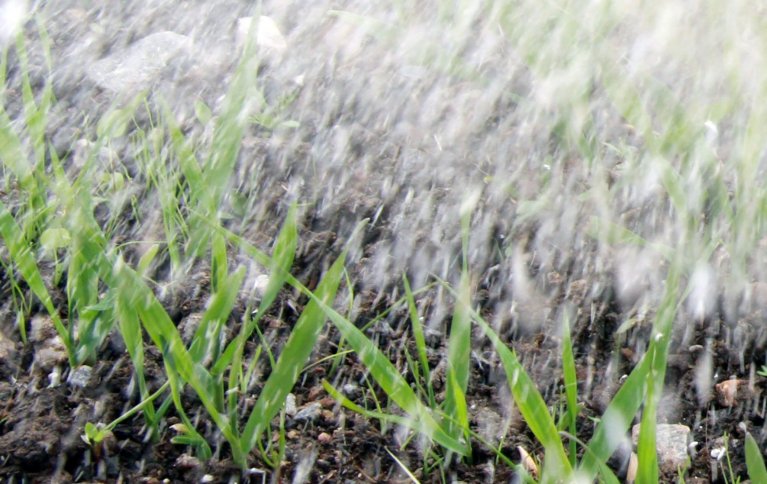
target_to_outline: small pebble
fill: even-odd
[[[55,366],[49,374],[48,377],[50,382],[49,384],[49,388],[53,388],[58,387],[61,383],[61,370],[60,366]]]
[[[750,399],[756,396],[760,392],[749,384],[749,380],[741,379],[730,379],[721,382],[714,387],[717,401],[722,407],[732,407],[736,405],[741,401]]]
[[[321,415],[322,415],[322,419],[326,422],[332,422],[336,419],[334,413],[330,410],[322,410]]]
[[[49,340],[35,352],[34,359],[37,366],[45,371],[49,371],[67,361],[67,355],[66,350],[60,338],[57,336]]]
[[[317,419],[320,415],[322,407],[319,402],[312,402],[304,407],[295,414],[294,419],[297,421],[302,421],[311,422]]]
[[[332,436],[325,432],[323,432],[318,435],[318,440],[320,443],[327,444],[331,442],[332,440]]]
[[[72,386],[78,388],[85,388],[88,384],[90,380],[92,373],[92,367],[87,365],[82,365],[70,372],[70,373],[67,379],[67,383]]]
[[[659,466],[663,472],[675,472],[678,468],[687,466],[689,462],[688,446],[691,429],[685,425],[677,424],[658,424],[656,430],[656,446]],[[637,445],[639,436],[640,424],[636,424],[632,429],[632,439],[635,446]]]
[[[295,394],[289,393],[286,398],[285,403],[285,411],[287,415],[292,417],[296,415],[297,411],[296,403],[296,399]]]
[[[254,281],[253,290],[257,298],[262,298],[266,291],[269,281],[269,276],[265,274],[260,274],[262,275],[257,276]]]
[[[184,453],[177,458],[175,462],[176,466],[181,469],[191,469],[198,468],[202,463],[195,457]]]
[[[201,479],[200,483],[207,483],[214,482],[215,478],[211,475],[209,474],[205,474]]]
[[[348,383],[343,385],[342,390],[345,395],[350,398],[354,398],[358,395],[359,389],[358,385],[352,384],[353,383]]]

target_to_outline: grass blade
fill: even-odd
[[[247,453],[255,446],[263,431],[267,429],[271,420],[283,405],[286,397],[292,388],[311,353],[326,319],[320,304],[331,303],[335,298],[343,272],[345,257],[344,252],[326,272],[309,302],[296,323],[271,374],[267,380],[247,422],[242,436],[241,449],[243,453]]]
[[[448,357],[447,380],[445,401],[443,407],[445,414],[449,417],[445,424],[446,431],[455,439],[468,436],[469,428],[468,416],[465,411],[466,407],[465,395],[468,385],[470,366],[471,338],[470,297],[470,291],[468,270],[464,270],[462,273],[452,320],[451,329],[448,344]]]
[[[256,328],[258,323],[271,305],[284,285],[294,260],[298,240],[296,216],[296,206],[292,205],[281,230],[275,242],[271,260],[269,281],[256,311],[254,319],[248,313],[241,327],[240,334],[229,345],[224,352],[225,359],[231,358],[232,363],[230,367],[229,387],[231,397],[229,406],[231,414],[236,411],[235,390],[238,386],[243,386],[242,371],[242,357],[246,342]],[[222,360],[217,364],[222,372],[229,363]],[[223,238],[224,234],[218,234]]]
[[[469,455],[467,444],[459,441],[444,431],[434,418],[430,409],[421,402],[405,379],[400,375],[397,369],[369,338],[353,324],[314,295],[310,295],[313,301],[317,302],[341,333],[349,345],[357,354],[360,360],[387,395],[393,401],[406,413],[416,427],[411,427],[445,448],[461,455]]]
[[[566,314],[563,321],[563,375],[567,408],[568,428],[571,435],[575,436],[577,431],[576,422],[579,410],[577,399],[578,384],[572,343],[570,334],[569,319]],[[569,447],[569,456],[571,465],[575,466],[577,457],[576,452],[576,441],[570,438]]]
[[[579,468],[587,482],[593,480],[598,473],[601,466],[605,464],[620,443],[644,400],[646,392],[645,384],[651,361],[646,354],[639,364],[635,367],[611,401],[598,423],[593,435],[587,446],[591,451],[585,454],[580,463]]]
[[[413,390],[386,356],[359,329],[310,291],[292,276],[288,273],[285,280],[319,305],[328,317],[339,330],[344,338],[389,397],[419,425],[416,430],[444,447],[461,455],[467,455],[466,446],[460,443],[444,432],[432,415],[432,411],[420,402]],[[225,234],[225,237],[263,265],[270,265],[269,257],[257,248],[240,237],[223,228],[211,225],[213,229]],[[365,220],[359,224],[355,232],[364,226]]]
[[[666,290],[654,324],[653,338],[648,351],[650,358],[650,368],[647,378],[647,396],[640,426],[640,431],[637,449],[638,465],[637,482],[657,482],[659,477],[656,444],[657,435],[656,428],[656,410],[663,392],[667,360],[668,348],[671,338],[671,332],[676,310],[678,273],[676,264],[670,270],[666,282]]]
[[[414,296],[407,277],[403,274],[403,281],[405,293],[405,297],[407,302],[411,326],[418,354],[418,359],[423,377],[423,381],[426,382],[426,390],[429,406],[435,408],[436,402],[432,385],[428,384],[431,380],[427,349],[423,327],[416,307]]]
[[[546,450],[547,469],[555,474],[549,477],[567,481],[572,475],[572,468],[566,454],[555,423],[540,393],[534,383],[517,358],[515,353],[509,349],[492,328],[476,311],[470,308],[470,315],[490,340],[499,355],[506,374],[509,386],[518,408],[528,426],[538,440]],[[455,295],[454,291],[443,281],[444,286]]]
[[[745,441],[745,449],[746,463],[749,477],[752,482],[767,482],[767,469],[761,452],[756,441],[750,433],[747,433]]]
[[[70,364],[73,368],[76,364],[73,344],[68,330],[61,319],[55,307],[38,268],[35,258],[23,234],[22,230],[4,204],[0,201],[0,234],[5,242],[11,258],[14,262],[22,276],[46,309],[51,317],[54,325],[66,348]]]

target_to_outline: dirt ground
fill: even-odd
[[[138,402],[132,366],[119,335],[108,338],[84,383],[74,383],[66,363],[43,361],[40,355],[52,338],[43,309],[36,306],[30,315],[30,342],[23,346],[15,322],[8,274],[0,274],[0,476],[8,482],[291,482],[410,482],[389,451],[423,482],[519,482],[519,476],[478,440],[469,459],[451,457],[445,470],[425,471],[434,462],[424,458],[414,441],[402,451],[403,432],[340,407],[321,387],[326,378],[359,405],[370,407],[386,399],[352,353],[326,360],[341,349],[339,335],[328,326],[313,353],[311,365],[294,389],[297,413],[286,418],[286,454],[278,469],[272,469],[254,453],[247,473],[235,467],[226,444],[191,391],[183,395],[184,406],[214,450],[214,458],[200,462],[188,447],[171,443],[178,418],[171,407],[155,439],[148,441],[141,415],[121,423],[103,445],[92,449],[82,439],[86,422],[109,422]],[[229,222],[234,230],[267,251],[288,203],[284,188],[302,176],[311,181],[311,144],[325,135],[322,129],[344,121],[354,140],[345,154],[374,153],[360,169],[341,179],[347,168],[334,166],[322,183],[342,180],[345,185],[326,199],[315,200],[324,186],[308,186],[306,198],[316,203],[303,211],[299,253],[291,272],[311,288],[341,249],[355,221],[371,220],[348,267],[355,295],[353,322],[360,327],[375,318],[403,294],[398,278],[419,260],[434,259],[438,246],[429,227],[405,227],[408,216],[420,210],[419,199],[409,206],[407,155],[397,139],[381,141],[380,134],[350,120],[368,114],[352,100],[337,101],[337,113],[311,98],[301,105],[311,126],[294,141],[267,145],[264,131],[250,132],[243,157],[260,156],[258,187],[231,187],[258,201],[257,213],[247,220]],[[515,269],[508,258],[490,256],[497,247],[504,254],[534,238],[541,228],[531,221],[511,230],[501,222],[488,231],[471,261],[476,283],[475,302],[488,321],[500,321],[501,336],[517,353],[552,409],[563,399],[558,320],[564,310],[573,314],[572,330],[582,408],[577,437],[585,442],[624,377],[636,365],[652,319],[652,310],[627,331],[617,331],[635,309],[622,298],[611,270],[592,273],[564,262],[555,270],[528,263],[525,270],[540,299],[511,306],[508,282]],[[765,444],[765,379],[756,374],[765,351],[764,315],[754,310],[733,319],[721,300],[713,317],[681,326],[671,345],[664,398],[659,409],[659,422],[685,425],[691,429],[686,483],[725,483],[732,475],[746,478],[743,444],[746,431]],[[473,428],[514,463],[521,463],[520,448],[539,459],[543,453],[514,407],[499,360],[483,335],[473,334],[472,371],[467,397]],[[54,84],[59,101],[48,135],[63,158],[81,135],[79,123],[106,110],[112,101],[104,92],[64,70]],[[133,14],[119,11],[82,12],[73,0],[49,28],[59,59],[95,59],[157,27],[150,23],[120,31],[117,39],[72,47],[67,38],[77,32],[71,24]],[[210,291],[207,268],[197,265],[182,284],[159,296],[180,331],[203,310]],[[399,307],[366,331],[405,374],[405,348],[415,348],[406,308]],[[276,349],[282,346],[306,301],[287,290],[259,328]],[[214,100],[223,78],[200,67],[171,92],[180,99],[201,82],[216,81],[194,92]],[[430,187],[430,203],[446,200],[448,212],[460,205],[448,195],[453,174],[447,169],[410,191]],[[436,392],[442,389],[447,332],[427,335]],[[147,377],[151,391],[165,383],[161,357],[147,339]],[[450,321],[434,290],[417,297],[425,317]],[[479,211],[514,215],[511,203],[481,200]],[[609,463],[623,479],[630,450],[623,446]],[[40,55],[32,53],[32,77],[39,88],[46,75]],[[144,232],[131,219],[117,227],[121,236],[136,239]],[[731,379],[741,379],[736,393],[727,398],[715,385]],[[64,282],[50,289],[60,308],[66,308]],[[240,301],[229,323],[233,331],[239,325],[247,301]],[[233,23],[247,2],[224,2],[222,13],[232,4]],[[460,237],[447,238],[452,256],[460,255]],[[698,371],[703,362],[710,362],[710,379],[702,383]],[[725,435],[729,436],[728,458],[716,459]],[[21,113],[20,99],[12,98],[9,115]],[[392,265],[380,265],[380,253],[391,252]],[[19,71],[11,65],[9,84],[19,81]],[[522,259],[536,261],[532,243]],[[279,82],[264,68],[265,85]],[[662,482],[676,482],[677,473],[666,473]],[[242,165],[238,177],[246,180],[250,167]],[[355,75],[337,79],[339,90]],[[561,255],[561,259],[587,258],[585,254]],[[312,89],[327,88],[321,75]],[[534,314],[541,324],[522,324]],[[386,188],[393,179],[403,187]],[[50,282],[52,267],[43,272]],[[583,253],[595,246],[582,245]]]
[[[321,389],[322,378],[350,386],[347,395],[359,404],[372,404],[370,389],[365,386],[365,371],[351,353],[335,368],[332,360],[319,361],[337,349],[338,335],[327,330],[312,358],[317,362],[293,390],[298,409],[316,409],[316,416],[286,419],[287,448],[283,464],[274,473],[254,455],[250,475],[232,466],[227,449],[191,392],[184,397],[190,415],[198,415],[201,432],[216,445],[214,459],[203,463],[190,454],[190,449],[169,442],[175,432],[169,427],[178,422],[171,409],[156,441],[146,441],[141,416],[119,425],[101,448],[90,448],[81,438],[86,421],[110,421],[136,401],[136,392],[131,383],[132,367],[117,336],[106,343],[87,383],[81,388],[67,381],[69,371],[64,365],[58,386],[50,386],[50,376],[34,354],[41,349],[34,343],[22,346],[9,323],[14,321],[6,304],[0,358],[2,410],[0,417],[0,476],[11,482],[169,482],[222,482],[239,479],[243,482],[284,482],[305,471],[310,482],[408,482],[407,477],[386,451],[398,449],[401,433],[342,408]],[[666,394],[672,396],[660,405],[661,422],[684,424],[692,429],[691,460],[686,482],[724,482],[728,476],[710,454],[722,445],[721,436],[729,434],[729,455],[734,475],[745,476],[743,445],[744,429],[758,436],[765,422],[760,394],[765,385],[758,376],[749,392],[741,391],[733,402],[723,402],[713,391],[711,400],[702,404],[696,396],[695,368],[706,337],[711,337],[709,322],[684,344],[674,343],[666,378]],[[573,329],[582,412],[578,438],[587,439],[592,427],[591,418],[598,418],[619,385],[620,376],[630,371],[637,360],[633,348],[614,336],[620,309],[607,293],[602,300],[588,302],[598,309],[595,322],[582,310]],[[513,407],[500,366],[486,342],[475,334],[472,375],[467,395],[474,428],[492,439],[493,431],[507,430],[498,448],[512,461],[520,462],[519,445],[535,456],[541,451]],[[550,405],[555,406],[561,395],[561,370],[558,365],[558,340],[544,332],[533,334],[510,334],[509,345],[517,351]],[[444,472],[447,479],[468,482],[514,482],[514,470],[499,462],[490,450],[476,441],[471,459],[454,459]],[[403,310],[391,313],[380,326],[371,330],[392,360],[402,365],[404,347],[414,344],[406,325],[407,315]],[[274,308],[263,327],[264,335],[278,347],[287,336],[303,302],[286,293],[281,308]],[[744,354],[733,352],[724,337],[717,337],[711,348],[714,375],[740,374],[741,363],[751,361],[757,345],[750,345]],[[201,309],[207,287],[203,273],[199,287],[189,288],[172,299],[179,324]],[[423,461],[414,444],[397,454],[422,482],[440,482],[439,471],[423,475]],[[164,382],[159,354],[147,344],[147,372],[151,388],[157,388]],[[435,337],[429,339],[437,392],[441,387],[439,373],[440,355],[445,353],[445,338]],[[386,297],[378,301],[370,294],[369,308],[359,314],[359,323],[371,319],[386,306]],[[622,448],[610,462],[620,475],[628,453]],[[293,271],[298,273],[307,268],[308,261],[299,259]],[[665,475],[664,482],[676,480],[676,475]],[[237,325],[236,312],[231,323]]]

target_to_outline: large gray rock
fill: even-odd
[[[169,31],[150,34],[123,50],[115,53],[97,62],[90,67],[87,73],[88,77],[104,89],[121,94],[130,94],[147,88],[158,79],[160,75],[174,57],[191,51],[193,43],[191,38]]]
[[[659,466],[664,473],[674,473],[680,468],[686,468],[690,462],[688,451],[689,439],[691,431],[689,427],[679,424],[658,424],[656,430],[656,447]],[[640,426],[639,423],[632,428],[632,439],[635,447],[637,445],[639,436]]]

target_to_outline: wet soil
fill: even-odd
[[[141,415],[123,422],[101,445],[90,447],[82,438],[86,422],[109,422],[138,402],[131,364],[117,335],[106,340],[89,378],[81,387],[67,380],[71,371],[65,363],[44,370],[35,354],[41,343],[23,345],[14,331],[8,304],[3,313],[0,396],[0,476],[11,482],[256,482],[287,482],[301,475],[312,482],[408,482],[408,477],[389,455],[392,451],[421,481],[514,482],[515,469],[502,461],[492,449],[475,440],[472,458],[449,457],[445,469],[434,468],[434,458],[424,458],[414,443],[399,451],[405,435],[399,429],[363,417],[342,407],[326,394],[320,382],[330,380],[358,405],[370,407],[387,401],[352,353],[328,360],[324,358],[339,351],[339,336],[329,329],[323,333],[313,355],[313,363],[293,391],[299,413],[286,417],[285,455],[275,470],[255,453],[251,457],[251,470],[244,473],[232,464],[227,448],[191,392],[184,393],[184,404],[214,448],[214,458],[200,461],[190,447],[170,443],[175,433],[171,426],[179,421],[171,407],[154,437],[150,437]],[[712,334],[709,322],[684,341],[680,338],[673,342],[666,377],[666,395],[659,409],[660,422],[686,424],[692,431],[687,482],[724,482],[733,475],[745,478],[743,440],[746,430],[759,438],[765,425],[763,399],[764,379],[757,376],[730,401],[723,401],[713,384],[752,370],[757,345],[746,346],[746,352],[733,352],[726,338],[728,325],[721,323],[721,334]],[[619,306],[607,298],[589,301],[587,306],[576,307],[562,297],[557,303],[570,306],[579,315],[573,327],[581,406],[578,439],[587,440],[593,427],[592,420],[600,417],[623,377],[636,365],[638,355],[628,341],[647,329],[640,327],[616,336]],[[520,448],[539,458],[542,452],[513,405],[500,364],[486,340],[474,334],[472,375],[467,395],[473,428],[511,462],[521,463]],[[559,359],[560,344],[553,328],[531,334],[510,330],[505,337],[524,363],[552,409],[562,402],[562,380]],[[367,331],[397,366],[406,372],[405,350],[415,351],[404,308],[399,308]],[[263,323],[264,336],[278,352],[304,303],[287,291]],[[169,301],[178,307],[175,318],[180,325],[203,307],[207,285],[185,289]],[[428,339],[436,398],[443,398],[445,340],[437,334]],[[362,325],[390,306],[391,300],[382,294],[367,294],[356,321]],[[147,343],[147,380],[152,391],[164,383],[161,356]],[[711,361],[714,378],[706,401],[701,396],[700,384],[696,382],[696,369],[705,354]],[[729,463],[711,457],[723,444],[728,435]],[[311,271],[309,261],[299,257],[293,272]],[[619,453],[610,461],[619,474],[626,456]],[[676,481],[677,474],[664,475],[663,482]],[[328,238],[315,235],[316,244],[325,244]],[[236,311],[230,324],[238,325]],[[310,232],[304,231],[305,240],[312,240]],[[433,294],[419,297],[419,304]],[[195,279],[204,281],[204,271]],[[308,416],[298,418],[304,408]]]
[[[89,446],[83,439],[85,423],[110,422],[139,402],[132,365],[118,334],[107,338],[91,366],[91,375],[81,386],[70,381],[73,370],[63,361],[42,361],[40,355],[55,335],[34,326],[46,324],[43,309],[34,306],[28,315],[30,330],[44,335],[23,345],[16,322],[9,276],[3,270],[0,287],[0,479],[15,482],[410,482],[395,456],[422,482],[517,482],[522,450],[539,459],[543,453],[513,404],[499,359],[483,336],[475,332],[472,343],[472,376],[466,394],[472,427],[486,442],[473,441],[471,458],[444,456],[438,448],[425,457],[403,431],[343,408],[326,393],[321,382],[326,379],[358,405],[371,409],[379,404],[396,413],[354,355],[345,352],[338,334],[328,326],[322,333],[307,369],[294,389],[296,413],[285,417],[285,452],[281,462],[269,462],[254,451],[245,473],[232,463],[230,451],[192,392],[182,394],[183,407],[214,450],[211,460],[201,460],[190,446],[172,443],[179,418],[171,404],[154,434],[140,415],[122,422],[99,446]],[[371,337],[403,373],[410,376],[405,350],[414,355],[414,343],[406,308],[398,307],[378,319],[403,293],[399,277],[405,271],[421,284],[429,282],[414,266],[435,256],[441,243],[429,228],[412,229],[404,221],[421,210],[403,181],[411,174],[404,167],[418,158],[394,141],[381,141],[381,133],[349,120],[367,115],[353,100],[332,110],[323,105],[311,110],[311,99],[301,108],[315,118],[290,146],[267,144],[264,131],[250,131],[242,158],[259,159],[258,169],[241,162],[237,180],[255,179],[258,189],[236,182],[231,190],[246,201],[245,216],[228,221],[228,226],[259,247],[267,251],[291,199],[285,187],[301,176],[311,179],[311,142],[338,123],[354,133],[347,157],[374,151],[376,166],[354,171],[350,179],[341,178],[347,167],[333,167],[324,183],[340,180],[347,184],[325,199],[309,192],[303,213],[298,256],[291,272],[311,289],[344,246],[357,220],[371,221],[349,259],[349,279],[354,286],[341,290],[355,295],[349,317]],[[482,315],[496,326],[504,340],[517,353],[552,410],[560,408],[563,398],[559,320],[564,311],[570,313],[581,408],[577,438],[586,441],[624,377],[635,367],[646,345],[653,314],[637,314],[619,293],[613,274],[590,270],[569,271],[568,259],[587,258],[594,245],[581,245],[582,254],[559,254],[558,270],[521,264],[538,299],[516,300],[508,282],[521,268],[504,255],[521,246],[520,261],[536,261],[534,239],[539,226],[499,221],[472,256],[475,301]],[[731,482],[732,476],[746,478],[743,447],[745,432],[750,432],[765,449],[765,379],[757,374],[765,352],[764,315],[753,311],[735,317],[723,307],[706,321],[689,322],[682,314],[671,347],[659,422],[688,425],[691,431],[686,482]],[[99,88],[81,92],[84,77],[60,75],[55,86],[61,105],[53,115],[50,137],[63,158],[74,152],[84,112],[95,118],[112,102]],[[182,280],[156,291],[181,333],[204,308],[210,292],[208,268],[197,263]],[[436,321],[427,337],[435,393],[443,399],[446,345],[451,307],[436,289],[419,295],[417,301],[425,320]],[[306,301],[286,289],[259,328],[277,356]],[[65,58],[99,57],[143,33],[124,31],[109,45],[83,44],[85,52],[69,51],[65,27],[75,21],[62,14],[63,27],[49,26]],[[115,232],[124,239],[140,241],[157,218],[155,205],[148,203],[136,212],[125,206]],[[151,392],[166,383],[160,353],[146,340],[146,379]],[[450,170],[430,181],[431,203],[449,201]],[[481,199],[479,211],[503,213],[514,219],[513,202]],[[733,398],[722,398],[715,385],[731,379],[743,380]],[[249,301],[242,297],[228,322],[232,334],[238,329]],[[70,16],[128,16],[132,13],[62,9]],[[67,309],[63,280],[58,286],[48,285],[61,312]],[[129,152],[121,159],[138,187],[144,183]],[[624,447],[610,462],[622,479],[629,451]],[[221,77],[206,73],[218,83],[195,94],[212,99],[220,95]],[[451,245],[451,261],[460,257],[460,238],[445,237]],[[10,116],[19,116],[22,108],[19,98],[11,96]],[[32,76],[39,88],[46,75],[40,61]],[[268,362],[263,354],[257,370],[268,376]],[[103,225],[113,215],[106,209],[96,216]],[[155,267],[157,281],[167,277],[167,267]],[[273,422],[273,445],[279,445],[278,421]],[[14,193],[2,193],[4,203],[13,207]],[[317,85],[305,88],[323,91],[325,79],[318,75]],[[729,463],[719,452],[727,436]],[[677,472],[667,472],[662,482],[676,482]],[[233,10],[243,12],[242,2],[227,2]],[[620,329],[630,316],[636,319],[634,327]],[[11,59],[10,83],[19,76]],[[42,272],[49,283],[54,268],[47,267]],[[254,337],[247,354],[254,355],[258,341]],[[310,183],[307,192],[326,190]],[[126,252],[126,260],[137,259],[137,254]],[[434,455],[445,458],[441,469]],[[249,390],[257,397],[258,384]]]

